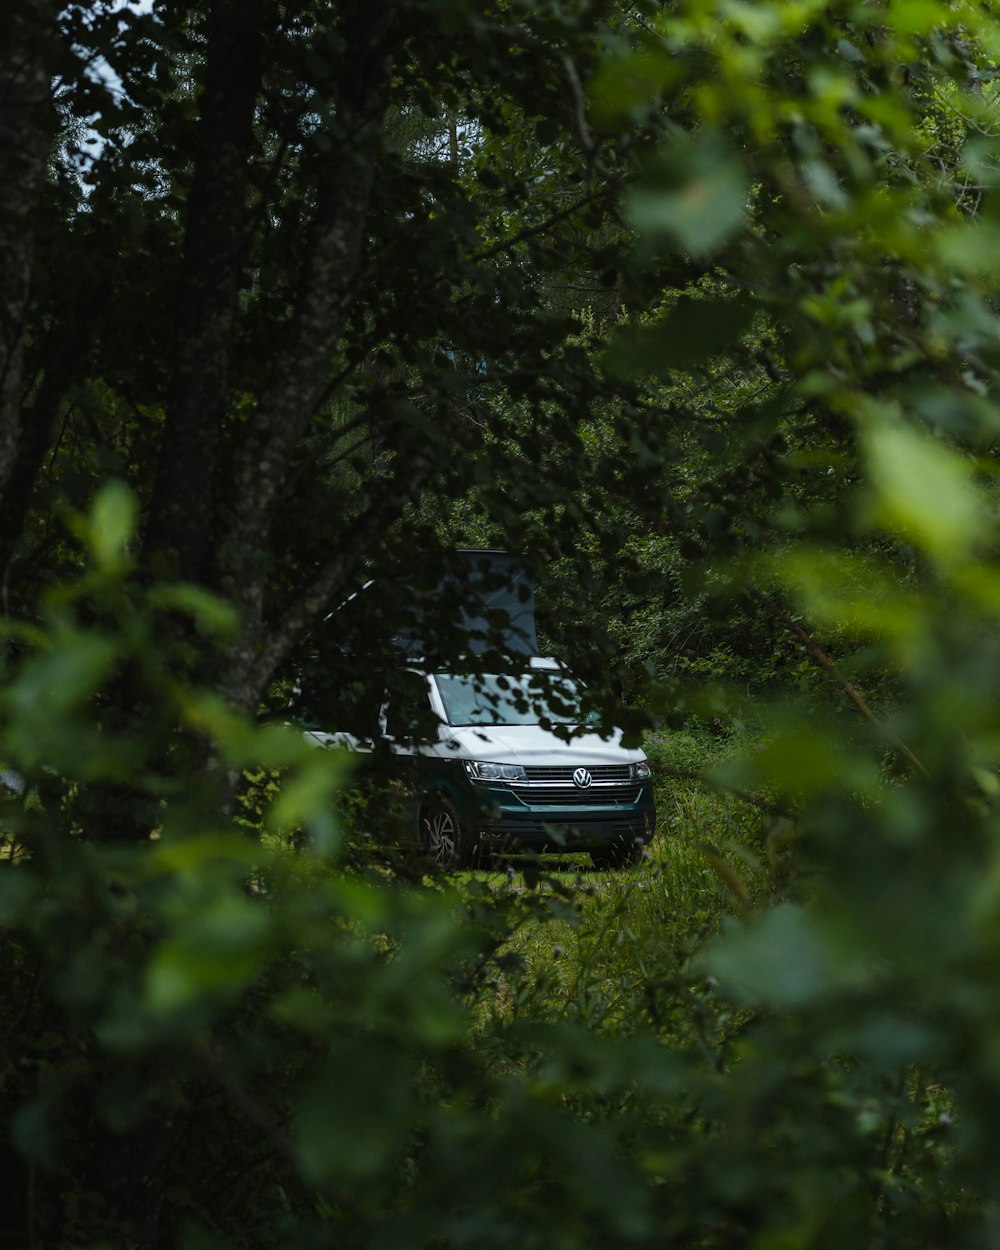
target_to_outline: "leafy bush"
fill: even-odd
[[[193,610],[205,632],[228,628],[227,615],[200,594],[138,585],[126,558],[129,500],[112,491],[79,528],[90,546],[79,580],[52,590],[40,625],[18,628],[3,693],[2,757],[39,785],[28,803],[8,793],[2,825],[18,851],[0,861],[5,1206],[10,1243],[308,1247],[335,1234],[356,1246],[654,1246],[667,1234],[692,1247],[838,1246],[847,1240],[908,1246],[981,1245],[989,1230],[993,1080],[997,784],[990,768],[993,716],[977,649],[992,570],[946,554],[947,602],[914,605],[905,636],[924,640],[907,672],[912,720],[893,725],[921,766],[884,773],[885,727],[788,705],[762,738],[745,731],[673,730],[649,745],[658,776],[661,830],[653,860],[627,874],[554,877],[548,893],[514,890],[484,875],[455,890],[349,865],[334,797],[344,786],[343,762],[283,726],[252,727],[198,687],[186,650],[170,648],[169,614]],[[258,778],[252,819],[225,798],[248,769]],[[142,735],[126,732],[118,692],[125,678]],[[277,835],[300,827],[307,851],[292,855]],[[786,863],[791,808],[802,849]]]
[[[49,124],[24,91],[9,93],[31,179],[5,178],[2,228],[14,332],[2,335],[4,474],[77,499],[113,464],[134,465],[152,517],[143,567],[132,565],[140,507],[132,491],[108,486],[60,543],[52,510],[5,491],[4,565],[27,573],[3,622],[0,759],[27,779],[29,797],[0,796],[1,1236],[9,1246],[394,1249],[834,1250],[844,1246],[973,1250],[998,1243],[1000,766],[997,532],[996,29],[990,7],[965,3],[674,3],[595,31],[600,6],[544,6],[527,34],[457,5],[427,6],[395,64],[384,54],[415,6],[356,6],[260,47],[262,79],[244,82],[240,147],[202,113],[232,39],[253,54],[253,24],[206,28],[213,73],[182,77],[205,7],[96,21],[71,4],[60,18],[64,43],[35,38],[31,6],[15,4],[0,54],[47,82],[79,55],[113,53],[146,112],[124,92],[106,129],[118,152],[89,201],[64,162],[52,196],[40,194]],[[383,542],[407,586],[434,585],[431,568],[411,568],[434,523],[398,524],[423,489],[434,519],[453,488],[475,493],[504,535],[553,534],[535,553],[565,558],[556,606],[589,600],[563,636],[604,657],[594,569],[653,535],[614,592],[637,628],[630,662],[670,668],[670,637],[692,638],[674,674],[790,678],[754,734],[709,739],[707,700],[673,708],[660,690],[661,836],[654,861],[631,872],[514,890],[492,879],[407,881],[349,845],[345,762],[249,715],[275,666]],[[618,196],[636,246],[605,255],[625,302],[651,311],[614,333],[600,370],[547,317],[538,284],[592,250],[583,215]],[[431,111],[468,108],[485,135],[473,163],[404,160],[385,118],[412,94]],[[207,236],[178,229],[180,207],[225,239],[241,236],[196,317],[160,317],[149,350],[137,304],[170,310]],[[221,149],[248,171],[225,212],[198,189]],[[205,445],[189,434],[214,413],[221,493],[192,487]],[[204,525],[152,485],[152,462],[173,443],[174,469]],[[348,91],[320,110],[281,84],[301,80],[318,93],[357,48]],[[93,344],[80,314],[97,260],[138,282],[105,282]],[[784,643],[759,626],[765,596],[809,654],[788,673]],[[319,431],[331,376],[352,392],[343,430]],[[254,345],[282,339],[284,373],[261,379]],[[168,577],[175,558],[226,590],[230,601]],[[272,170],[272,157],[308,139],[323,157]],[[574,115],[560,145],[547,147],[553,105]],[[250,204],[274,192],[280,206],[256,232]],[[353,256],[315,265],[306,236]],[[371,462],[343,438],[368,421]],[[893,695],[880,710],[858,694],[867,679]],[[412,317],[416,293],[431,294],[440,319]],[[181,143],[189,105],[205,147]],[[298,481],[322,525],[303,527]],[[358,89],[361,68],[378,76],[382,95]],[[32,264],[33,221],[50,271]],[[290,615],[266,610],[297,587]],[[736,404],[699,402],[733,385]],[[710,603],[733,613],[702,629]],[[553,444],[556,472],[535,474]],[[677,595],[675,549],[689,576]],[[69,106],[90,117],[89,89]]]

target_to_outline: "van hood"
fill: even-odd
[[[633,763],[645,760],[646,756],[641,750],[622,748],[620,730],[607,740],[592,731],[575,736],[569,743],[537,725],[503,726],[477,726],[447,727],[442,730],[443,745],[460,758],[527,765],[554,766],[569,764],[596,765]]]

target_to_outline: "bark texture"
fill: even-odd
[[[35,238],[33,226],[44,184],[55,128],[55,114],[50,95],[50,59],[54,27],[61,5],[53,0],[29,0],[0,14],[0,500],[5,495],[14,474],[22,428],[24,337],[30,291]]]
[[[245,630],[243,641],[229,657],[232,701],[253,707],[272,660],[283,650],[277,639],[265,639],[263,626],[265,571],[272,507],[286,484],[293,454],[326,395],[336,349],[356,299],[365,265],[365,243],[372,192],[380,158],[384,115],[391,85],[393,42],[393,4],[376,2],[360,4],[346,31],[345,73],[336,90],[336,113],[340,147],[332,154],[315,157],[316,200],[289,334],[274,360],[271,385],[265,388],[236,451],[221,536],[217,546],[216,585],[239,607]],[[327,571],[340,567],[340,559],[357,560],[366,532],[349,534]],[[327,596],[336,586],[336,577],[320,577]],[[316,595],[306,596],[313,611]]]
[[[183,266],[176,318],[174,368],[146,539],[147,552],[184,579],[201,579],[211,536],[217,451],[225,417],[235,311],[246,232],[248,173],[253,145],[253,116],[262,73],[262,8],[260,0],[215,0],[209,14],[207,66],[197,152],[186,224]]]

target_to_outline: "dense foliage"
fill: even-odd
[[[11,0],[0,11],[0,547],[3,592],[0,763],[12,771],[0,805],[0,1243],[14,1247],[566,1247],[982,1247],[1000,1243],[997,1215],[1000,661],[995,640],[1000,331],[997,307],[998,33],[991,4],[948,0],[496,1],[162,0],[139,7]],[[378,662],[414,601],[439,584],[453,546],[496,544],[519,550],[544,575],[542,629],[609,706],[625,693],[658,771],[661,832],[651,862],[623,875],[541,870],[442,882],[394,851],[388,801],[280,721],[304,637],[364,583],[365,645]],[[357,679],[332,624],[323,661],[331,685]],[[442,618],[434,636],[443,655],[457,643]]]

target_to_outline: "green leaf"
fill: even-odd
[[[785,589],[794,594],[813,622],[821,624],[835,635],[905,639],[919,631],[929,604],[928,598],[900,581],[898,573],[892,566],[858,554],[838,551],[808,544],[757,559],[749,566],[766,578],[776,577]]]
[[[742,927],[733,927],[709,945],[699,964],[719,979],[724,986],[738,989],[754,1000],[789,1007],[803,1006],[834,992],[861,987],[870,980],[871,974],[843,944],[836,941],[803,907],[782,903]]]
[[[922,35],[941,23],[943,15],[941,5],[937,0],[898,0],[891,8],[891,19],[892,29],[898,34],[907,34]]]
[[[163,609],[181,611],[190,616],[204,633],[227,637],[235,635],[239,629],[239,616],[232,605],[220,597],[200,587],[187,583],[180,583],[155,587],[148,593],[151,606]]]
[[[15,871],[7,863],[0,872],[0,928],[11,927],[21,922],[23,918],[37,902],[37,887],[34,877],[22,868]]]
[[[592,101],[592,113],[595,123],[600,126],[619,126],[633,118],[641,117],[653,107],[663,92],[678,82],[683,72],[677,60],[662,48],[648,48],[606,62],[588,84],[588,96]]]
[[[971,465],[946,445],[895,420],[887,420],[879,416],[862,430],[862,443],[866,454],[872,490],[872,514],[874,521],[916,545],[937,560],[947,562],[966,557],[976,541],[984,535],[988,527],[971,479]]]
[[[117,661],[120,653],[119,643],[113,638],[91,633],[74,632],[60,638],[59,645],[47,654],[29,661],[6,693],[7,703],[26,719],[49,718],[64,715],[77,707],[95,690]]]
[[[991,286],[1000,275],[1000,225],[987,221],[962,222],[940,231],[930,245],[934,247],[941,262],[950,270],[973,276],[988,281]]]
[[[134,534],[137,512],[137,499],[131,488],[123,482],[115,480],[104,486],[94,500],[87,528],[90,549],[97,563],[103,567],[113,566],[121,563],[125,557],[127,545]]]
[[[416,1060],[404,1050],[375,1039],[358,1038],[333,1042],[323,1078],[305,1091],[295,1119],[292,1136],[303,1172],[314,1184],[363,1182],[388,1172],[412,1130]]]
[[[665,238],[696,257],[706,255],[717,248],[741,227],[745,218],[749,189],[746,174],[741,164],[721,141],[708,137],[676,144],[654,163],[627,199],[626,215],[630,225],[641,235],[648,235],[654,242]]]
[[[333,813],[334,799],[340,788],[346,771],[350,766],[350,758],[346,753],[315,749],[296,774],[285,781],[268,817],[268,826],[275,831],[304,827],[309,830],[316,850],[325,855],[333,853],[339,844],[339,829]]]
[[[233,867],[246,866],[261,862],[261,847],[236,834],[199,832],[196,836],[184,838],[172,838],[156,843],[153,859],[165,872],[197,872],[206,864],[217,862],[227,863]]]
[[[614,333],[604,358],[605,368],[615,376],[633,377],[680,369],[699,363],[720,353],[749,328],[758,304],[742,294],[730,299],[703,300],[682,296],[664,317],[652,323],[641,323],[624,327]]]
[[[13,1116],[10,1123],[9,1134],[18,1150],[33,1163],[49,1168],[55,1165],[57,1157],[56,1141],[47,1106],[39,1099],[22,1106]]]
[[[265,903],[228,893],[198,907],[194,913],[183,918],[179,933],[157,948],[148,968],[146,984],[147,1001],[154,1014],[169,1014],[209,997],[220,995],[227,998],[243,989],[256,975],[266,954],[272,923]]]

